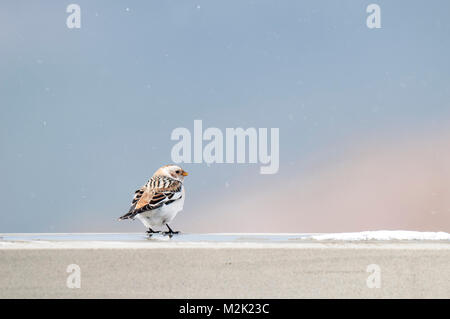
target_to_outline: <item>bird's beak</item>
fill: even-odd
[[[188,172],[187,172],[183,170],[182,175],[184,176],[188,176]]]

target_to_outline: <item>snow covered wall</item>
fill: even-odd
[[[379,241],[402,240],[419,240],[426,241],[433,240],[431,241],[437,240],[450,241],[450,234],[445,232],[428,232],[406,231],[365,231],[363,232],[342,233],[328,234],[324,234],[312,235],[311,238],[317,240],[356,241],[379,240]]]
[[[0,234],[0,298],[450,298],[450,234],[441,232],[385,231],[369,231],[356,233],[323,234],[181,234],[171,238],[158,234],[150,238],[141,233],[91,234]],[[73,274],[74,269],[79,272],[81,289],[73,289],[66,286],[67,278]],[[369,279],[379,275],[376,285]]]

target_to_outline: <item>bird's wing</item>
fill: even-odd
[[[123,219],[134,218],[136,215],[146,211],[157,209],[164,205],[167,205],[181,198],[181,196],[174,198],[175,194],[181,192],[182,184],[180,181],[166,177],[154,177],[149,180],[147,184],[140,189],[136,191],[129,212],[119,219]]]
[[[147,185],[144,185],[139,189],[135,191],[131,205],[131,206],[128,212],[119,218],[119,220],[127,219],[133,217],[130,215],[132,215],[138,203],[145,193],[146,193],[147,189]],[[144,197],[145,198],[147,195],[144,196]]]

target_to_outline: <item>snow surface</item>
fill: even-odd
[[[39,234],[0,234],[0,249],[79,249],[106,248],[117,249],[144,248],[148,249],[161,248],[289,248],[332,248],[381,249],[414,249],[421,248],[450,249],[450,234],[443,232],[391,231],[366,231],[350,233],[310,234],[266,233],[192,234],[181,234],[170,237],[160,234],[149,237],[144,233],[67,233],[59,234],[55,233]]]
[[[429,232],[407,231],[398,231],[370,231],[347,233],[336,233],[311,235],[311,239],[320,240],[327,240],[350,241],[357,241],[378,240],[382,241],[397,240],[450,240],[450,234],[445,232]]]

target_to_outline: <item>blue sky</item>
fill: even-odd
[[[450,116],[450,29],[448,1],[377,1],[381,8],[382,29],[371,30],[365,25],[367,1],[76,1],[81,7],[82,28],[74,31],[66,27],[66,7],[71,1],[3,1],[0,5],[0,121],[1,133],[0,232],[83,231],[89,220],[103,221],[101,230],[140,230],[138,224],[117,224],[115,219],[127,209],[133,191],[147,180],[157,167],[170,162],[171,132],[176,127],[192,128],[194,119],[202,119],[204,127],[280,127],[280,172],[275,176],[259,176],[259,165],[218,165],[190,164],[184,166],[191,174],[188,181],[189,196],[185,213],[195,219],[204,197],[223,199],[224,185],[246,185],[253,187],[307,171],[310,163],[331,161],[344,150],[358,144],[370,145],[395,137],[411,139],[419,132],[438,132],[448,127]]]

